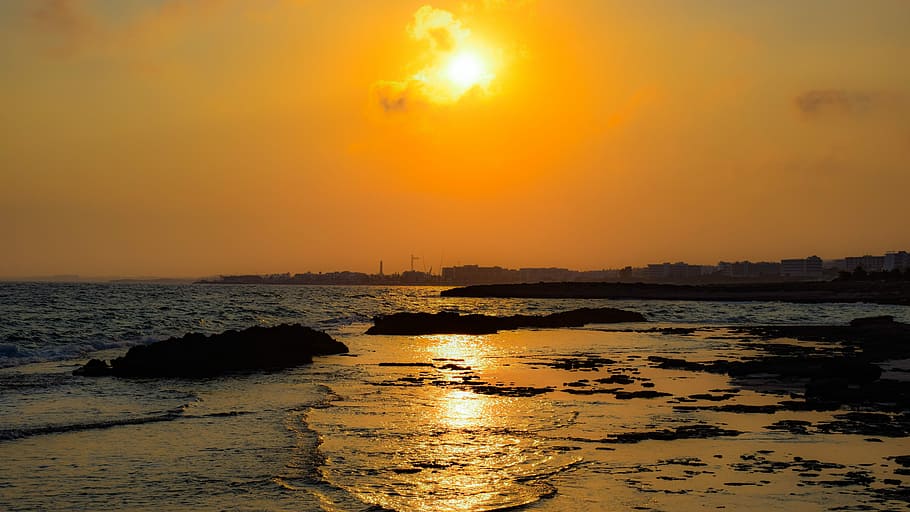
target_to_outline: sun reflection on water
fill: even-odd
[[[427,354],[440,366],[452,364],[453,368],[447,371],[446,379],[452,385],[426,389],[430,396],[426,406],[414,419],[423,426],[427,436],[409,450],[410,464],[427,468],[417,473],[402,475],[420,495],[433,496],[432,500],[416,507],[413,501],[408,504],[418,510],[486,510],[532,502],[537,499],[537,490],[515,481],[515,473],[526,465],[530,446],[508,429],[511,398],[480,394],[458,385],[464,375],[477,375],[484,381],[484,373],[496,368],[494,348],[486,336],[456,335],[425,336]]]
[[[424,337],[432,343],[426,348],[433,359],[439,361],[452,361],[462,365],[470,366],[472,370],[479,372],[490,369],[493,350],[489,344],[486,336],[470,335],[431,335]]]
[[[395,346],[400,351],[394,359],[426,363],[434,366],[368,366],[378,371],[382,383],[408,383],[400,386],[384,385],[377,392],[369,391],[370,399],[353,408],[333,407],[320,412],[325,415],[340,414],[334,431],[345,433],[325,442],[320,448],[332,456],[326,466],[327,479],[356,496],[358,500],[392,510],[409,511],[483,511],[513,508],[533,503],[554,491],[544,478],[565,461],[556,461],[545,440],[533,434],[528,422],[539,422],[548,415],[540,413],[545,400],[528,400],[494,393],[501,381],[512,382],[503,374],[515,365],[501,336],[455,335],[436,335],[410,338],[410,343]]]
[[[490,398],[485,396],[462,390],[451,390],[443,396],[439,404],[439,417],[443,424],[454,429],[462,429],[480,426],[484,423],[485,418],[490,411]]]

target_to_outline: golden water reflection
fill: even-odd
[[[463,366],[470,366],[476,373],[490,369],[492,364],[491,358],[494,354],[494,348],[491,344],[488,336],[468,335],[431,335],[424,338],[430,342],[427,347],[430,357],[440,362],[451,361]]]
[[[492,406],[490,397],[463,390],[450,390],[442,396],[439,405],[438,416],[442,423],[450,428],[461,429],[477,427],[485,424],[485,419],[491,412]]]
[[[526,440],[508,430],[509,418],[513,413],[514,400],[508,397],[492,396],[473,392],[468,385],[462,385],[465,376],[475,375],[485,383],[496,368],[495,348],[485,336],[438,335],[425,337],[427,354],[439,367],[449,363],[458,366],[444,371],[448,386],[427,388],[427,406],[413,419],[425,427],[426,436],[410,451],[411,463],[429,468],[413,474],[400,475],[413,485],[418,495],[431,498],[418,504],[410,500],[404,508],[415,510],[489,510],[529,503],[538,499],[538,490],[515,480],[529,471],[527,457],[536,451]],[[388,503],[399,506],[403,503]]]
[[[491,361],[492,350],[487,336],[465,335],[435,335],[426,337],[431,342],[428,346],[428,350],[433,359],[440,363],[454,365],[462,370],[453,369],[446,372],[446,379],[451,382],[464,382],[466,376],[476,376],[483,381],[483,373],[490,370],[493,365]],[[464,429],[480,427],[488,424],[487,419],[494,415],[495,403],[494,397],[475,393],[466,389],[448,388],[440,395],[434,418],[446,427],[454,429]]]

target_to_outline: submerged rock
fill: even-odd
[[[113,359],[109,365],[103,361],[94,359],[75,371],[73,375],[92,376],[111,375],[121,377],[186,377],[190,378],[209,377],[231,372],[258,370],[278,370],[312,362],[312,356],[347,353],[349,348],[324,333],[299,325],[281,325],[273,327],[253,327],[240,331],[232,330],[208,336],[193,332],[180,338],[172,338],[147,345],[132,347],[125,356]]]
[[[739,436],[742,432],[731,429],[727,429],[712,425],[699,425],[685,425],[679,426],[673,429],[664,429],[655,431],[637,432],[629,432],[617,434],[600,442],[609,443],[629,444],[649,440],[672,441],[682,439],[703,439],[715,437],[732,436]]]
[[[910,358],[910,325],[896,321],[890,315],[854,319],[847,325],[826,326],[820,325],[741,327],[736,331],[766,339],[791,338],[801,341],[819,342],[823,349],[815,344],[789,344],[784,355],[761,355],[743,361],[719,360],[700,362],[651,355],[648,360],[656,368],[723,374],[745,381],[761,382],[760,386],[777,382],[791,385],[798,383],[805,385],[804,402],[782,402],[778,405],[785,410],[829,410],[845,405],[872,407],[882,410],[903,410],[910,407],[910,381],[886,379],[878,363],[889,360]],[[740,411],[729,412],[766,412],[764,407],[749,407]],[[767,344],[764,349],[775,345]]]
[[[491,334],[503,330],[526,328],[545,328],[578,327],[588,324],[597,323],[642,322],[647,320],[640,313],[612,308],[582,308],[574,310],[541,316],[523,315],[514,315],[505,317],[491,316],[479,314],[461,315],[453,312],[427,313],[396,313],[391,315],[375,317],[373,326],[368,329],[367,334],[413,335],[430,334]]]

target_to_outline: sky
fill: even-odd
[[[817,254],[825,259],[910,249],[907,202],[910,174],[910,2],[902,0],[822,0],[739,2],[720,0],[479,0],[475,1],[245,0],[4,0],[0,13],[0,277],[76,274],[87,276],[181,276],[347,270],[395,272],[409,268],[412,253],[426,270],[461,264],[599,269],[668,261],[713,264],[720,260],[773,260]]]

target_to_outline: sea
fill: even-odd
[[[827,427],[853,411],[797,411],[742,414],[713,405],[767,405],[799,394],[799,386],[772,388],[719,375],[658,368],[647,358],[657,356],[699,361],[743,359],[763,350],[736,329],[747,325],[844,324],[855,318],[886,314],[910,323],[909,307],[866,304],[815,304],[539,299],[441,298],[439,287],[316,286],[88,283],[0,283],[0,510],[486,511],[491,510],[908,510],[910,472],[897,456],[910,455],[910,442],[898,433],[858,434]],[[350,354],[318,357],[310,364],[283,371],[243,373],[205,379],[131,379],[73,376],[72,371],[91,358],[114,359],[132,347],[192,332],[211,333],[294,322],[325,331],[349,347]],[[581,307],[614,307],[641,312],[648,324],[591,325],[580,328],[515,330],[488,335],[366,336],[374,316],[406,311],[506,314],[547,314]],[[884,369],[893,378],[910,378],[904,361]],[[710,433],[704,436],[666,435],[694,431]]]

